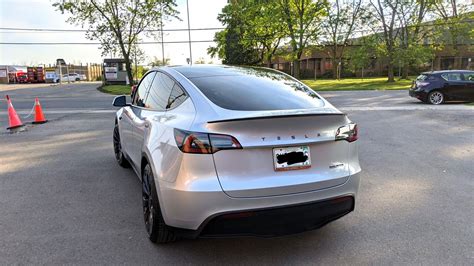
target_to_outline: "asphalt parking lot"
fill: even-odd
[[[138,180],[132,171],[122,169],[115,163],[112,146],[113,110],[111,103],[113,96],[100,93],[95,88],[97,84],[80,83],[68,85],[7,89],[0,87],[0,264],[22,263],[47,264],[79,263],[84,264],[195,264],[433,264],[437,265],[456,264],[474,265],[474,107],[461,104],[434,106],[419,103],[402,91],[322,92],[336,107],[349,113],[351,119],[360,125],[359,151],[362,168],[360,193],[354,212],[318,230],[297,235],[269,239],[255,238],[211,239],[186,240],[166,245],[155,245],[146,239],[141,210],[141,188]],[[11,95],[16,109],[25,116],[33,106],[35,96],[39,97],[49,122],[42,125],[28,125],[25,132],[8,135],[5,94]]]

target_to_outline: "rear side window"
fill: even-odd
[[[175,84],[173,88],[170,96],[168,102],[167,109],[172,109],[178,106],[183,102],[186,100],[187,96],[185,92],[181,89],[181,87],[176,84]]]
[[[472,73],[464,73],[464,79],[469,82],[474,82],[474,72]]]
[[[248,69],[246,75],[213,76],[189,78],[203,93],[209,100],[220,107],[231,110],[253,111],[266,110],[279,110],[306,109],[324,106],[323,101],[318,97],[316,93],[304,85],[280,73],[273,71],[252,69]]]
[[[172,90],[175,83],[172,79],[165,74],[158,72],[155,77],[151,86],[146,102],[147,107],[158,110],[165,110],[168,104],[168,100],[170,96]]]
[[[442,76],[441,77],[446,80],[449,81],[462,81],[462,78],[460,73],[445,73],[440,75]]]
[[[152,72],[148,74],[147,74],[141,81],[134,95],[132,103],[137,106],[144,107],[145,107],[145,103],[146,95],[147,91],[151,84],[156,73],[157,72]]]

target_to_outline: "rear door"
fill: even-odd
[[[466,87],[466,100],[470,101],[474,101],[474,72],[470,72],[468,73],[464,73],[464,79],[466,83],[465,85]]]
[[[166,108],[171,91],[174,85],[174,81],[165,74],[157,71],[150,86],[144,103],[144,107],[139,110],[132,121],[133,131],[132,146],[132,153],[138,163],[141,159],[145,136],[147,130],[150,125],[150,117],[164,115],[166,111]]]
[[[121,122],[120,126],[121,130],[121,134],[122,146],[134,165],[138,165],[140,161],[137,157],[135,146],[137,144],[134,133],[135,129],[134,128],[140,119],[138,118],[141,116],[142,110],[146,108],[145,106],[145,102],[148,92],[150,86],[153,81],[156,72],[149,72],[146,76],[142,78],[135,92],[132,96],[132,105],[123,109],[124,110],[121,118]]]
[[[441,73],[441,77],[445,80],[445,83],[443,89],[443,93],[449,97],[450,99],[459,100],[464,98],[465,91],[466,87],[465,88],[465,83],[463,80],[462,74],[458,72],[450,72],[442,74]]]

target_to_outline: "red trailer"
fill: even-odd
[[[27,71],[28,82],[33,83],[44,83],[45,81],[45,77],[44,68],[42,67],[29,67],[28,66]]]

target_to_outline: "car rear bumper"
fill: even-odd
[[[427,97],[427,93],[423,91],[419,91],[411,90],[410,88],[409,92],[409,96],[419,99],[423,101],[426,101]]]
[[[160,205],[165,223],[179,235],[191,238],[202,236],[208,237],[244,235],[273,236],[296,233],[318,228],[345,215],[354,210],[355,200],[359,185],[359,174],[354,174],[348,178],[345,183],[334,187],[308,192],[291,194],[282,196],[243,198],[232,198],[228,196],[220,188],[211,191],[207,185],[207,191],[183,191],[173,188],[171,183],[160,183],[159,193]]]
[[[255,236],[270,237],[298,233],[319,228],[330,222],[335,220],[349,213],[354,210],[355,201],[353,196],[345,196],[321,201],[302,204],[279,207],[264,209],[233,212],[216,216],[209,220],[203,227],[200,236],[207,237],[232,236]]]

